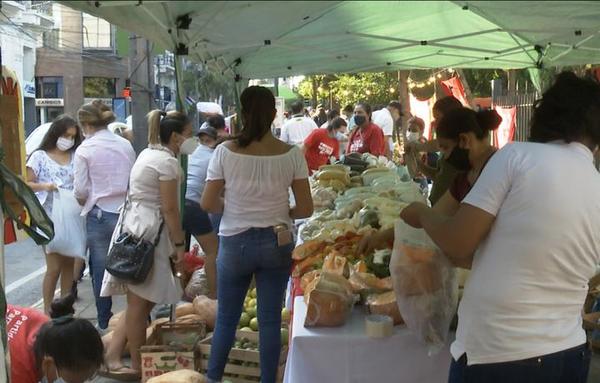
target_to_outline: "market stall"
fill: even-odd
[[[346,383],[351,382],[416,382],[441,383],[447,381],[447,373],[450,363],[450,355],[447,347],[435,356],[429,357],[425,348],[405,326],[395,326],[393,336],[382,339],[371,338],[365,334],[365,321],[366,313],[360,308],[356,308],[345,325],[336,329],[325,328],[310,329],[303,327],[307,308],[302,297],[297,297],[294,305],[293,330],[290,352],[287,361],[285,379],[285,383],[314,382]]]

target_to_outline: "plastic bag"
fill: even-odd
[[[422,229],[414,229],[399,219],[395,225],[395,238],[390,267],[394,290],[400,311],[408,328],[414,333],[427,345],[429,355],[433,355],[441,350],[446,343],[450,325],[456,311],[458,292],[456,273],[455,269],[450,262]]]
[[[185,295],[187,299],[191,301],[198,296],[203,295],[208,295],[209,291],[208,282],[204,268],[201,268],[194,271],[185,289]]]
[[[350,284],[344,277],[326,272],[322,272],[320,276],[312,281],[307,287],[305,293],[305,300],[307,307],[307,312],[304,325],[307,327],[331,327],[340,326],[345,323],[351,312],[354,302],[354,298]]]
[[[55,236],[46,246],[47,253],[57,253],[66,256],[75,257],[84,259],[86,254],[86,230],[85,217],[81,217],[81,207],[75,198],[72,191],[60,188],[53,194],[53,204],[51,216],[54,226]]]

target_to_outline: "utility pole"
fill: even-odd
[[[154,100],[153,61],[149,41],[134,34],[130,34],[129,67],[132,101],[131,106],[132,122],[134,137],[134,149],[138,154],[148,146],[148,129],[146,115],[155,107]]]

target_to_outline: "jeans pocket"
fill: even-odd
[[[275,268],[284,268],[288,269],[291,268],[292,262],[291,256],[293,248],[293,244],[290,244],[282,246],[278,246],[275,238],[272,246],[264,247],[262,248],[261,263],[261,267],[274,269]]]

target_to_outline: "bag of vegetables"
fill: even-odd
[[[399,309],[408,328],[414,333],[427,345],[430,356],[440,351],[446,343],[450,325],[456,311],[458,296],[458,288],[455,268],[428,236],[424,230],[412,228],[399,219],[395,225],[395,237],[390,266],[390,272]]]

